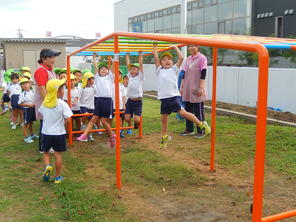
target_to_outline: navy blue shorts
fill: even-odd
[[[181,104],[182,104],[182,100],[180,96],[176,96],[176,97],[167,98],[163,99],[161,99],[161,114],[168,114],[168,115],[172,113],[173,112],[178,112],[183,108]]]
[[[2,102],[4,103],[6,103],[10,102],[10,98],[8,94],[6,93],[4,93],[2,97]]]
[[[80,107],[80,110],[81,114],[88,113],[93,113],[94,111],[95,110],[84,107]]]
[[[13,110],[20,109],[19,104],[18,106],[19,95],[12,95],[11,98],[11,106]]]
[[[53,148],[54,151],[59,152],[64,152],[67,150],[66,143],[66,135],[48,135],[42,134],[41,141],[41,146],[42,151],[47,152],[51,149],[49,148]]]
[[[25,108],[23,109],[24,111],[24,123],[26,124],[31,122],[36,121],[35,108]]]
[[[95,106],[94,115],[103,118],[107,118],[112,119],[113,109],[113,103],[112,98],[104,97],[95,97]]]
[[[142,115],[142,100],[138,100],[134,101],[135,100],[128,99],[127,103],[126,104],[126,109],[125,114],[135,115],[140,116]]]

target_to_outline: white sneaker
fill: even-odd
[[[11,128],[13,130],[17,129],[16,128],[16,124],[13,124]]]
[[[86,128],[86,125],[82,124],[81,129],[83,132]]]
[[[86,136],[88,137],[88,141],[94,141],[94,139],[91,133],[90,135]]]
[[[20,126],[23,127],[24,125],[24,123],[21,123]]]
[[[13,122],[10,122],[11,127],[13,124]]]
[[[32,137],[27,137],[23,140],[27,143],[33,143],[34,141],[30,138]]]
[[[49,152],[50,153],[55,153],[55,152],[52,147],[51,149],[50,147]]]

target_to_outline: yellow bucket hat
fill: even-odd
[[[165,52],[161,54],[160,59],[160,60],[165,56],[167,56],[173,60],[173,55],[169,52]]]
[[[92,73],[88,72],[84,74],[82,78],[82,88],[86,87],[87,83],[89,79],[94,77],[94,75]]]
[[[76,79],[75,75],[74,74],[70,74],[70,80]]]
[[[21,80],[20,78],[20,84],[22,84],[30,81],[26,78],[22,78]]]
[[[23,76],[26,77],[27,77],[31,79],[31,74],[28,72],[23,73]]]
[[[58,80],[60,79],[52,79],[47,82],[46,87],[47,92],[43,102],[43,105],[48,108],[54,108],[57,104],[57,92],[60,86],[64,84],[66,80],[64,79]]]
[[[27,67],[24,66],[19,69],[22,71],[27,71],[31,72],[30,68],[28,67]]]

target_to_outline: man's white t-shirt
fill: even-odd
[[[19,97],[18,104],[33,104],[34,98],[34,93],[36,93],[32,90],[28,90],[30,91],[25,91],[21,92],[20,96]],[[25,108],[29,108],[27,107],[22,107]]]
[[[39,109],[39,112],[42,114],[43,118],[43,124],[42,128],[41,133],[47,135],[62,135],[66,134],[65,125],[65,119],[66,119],[70,118],[73,114],[73,113],[67,103],[60,99],[59,100],[58,98],[56,107],[52,108],[48,108],[42,105]]]
[[[143,97],[143,84],[145,77],[144,79],[144,74],[140,71],[139,70],[139,74],[133,77],[130,73],[130,71],[127,75],[129,80],[127,90],[127,97],[130,98],[139,98]]]
[[[80,93],[79,91],[80,103],[80,107],[85,107],[89,109],[94,109],[94,99],[96,92],[96,88],[93,86],[89,87],[81,88]]]
[[[75,87],[72,89],[71,90],[71,107],[72,105],[71,109],[74,111],[76,111],[80,110],[80,100],[79,102],[80,96],[79,89]],[[64,95],[63,100],[68,101],[68,90],[66,89],[64,93]],[[75,99],[78,99],[78,102],[75,104],[74,105]]]
[[[112,98],[113,92],[114,76],[111,71],[105,76],[101,76],[97,73],[94,77],[95,77],[95,81],[96,93],[95,97],[99,97]]]
[[[177,96],[180,96],[180,93],[178,89],[178,78],[180,71],[180,69],[175,65],[168,69],[165,69],[160,66],[156,69],[156,74],[158,77],[158,99],[162,99],[169,98]]]

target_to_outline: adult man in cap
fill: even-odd
[[[36,117],[37,120],[40,120],[39,139],[39,149],[40,153],[42,151],[41,146],[41,136],[42,122],[42,117],[40,113],[39,114],[39,109],[46,95],[46,83],[50,80],[56,78],[56,75],[54,71],[53,72],[53,68],[55,61],[55,57],[60,55],[62,53],[58,51],[53,49],[42,49],[40,53],[40,58],[38,62],[41,66],[35,71],[34,76],[35,83],[36,87],[34,97],[34,101]]]

